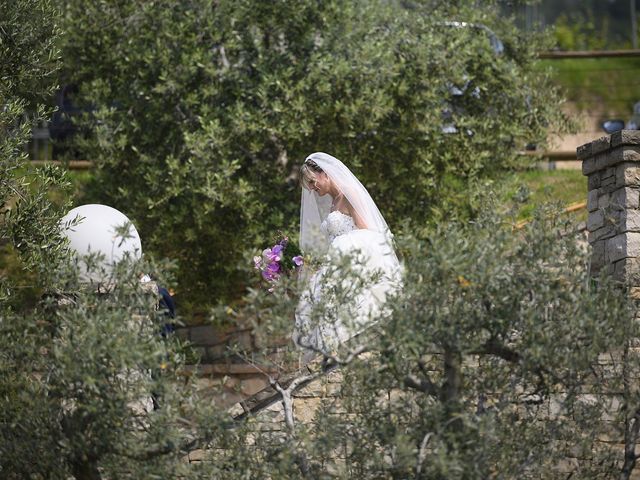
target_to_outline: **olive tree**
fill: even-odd
[[[106,289],[79,282],[77,261],[69,256],[59,223],[69,202],[66,176],[58,168],[31,169],[24,151],[33,121],[47,118],[46,102],[55,85],[58,52],[54,45],[60,32],[58,11],[47,0],[25,0],[0,3],[0,160],[0,240],[2,244],[0,323],[0,477],[8,479],[75,479],[179,477],[190,478],[220,476],[220,470],[235,470],[236,456],[244,442],[242,429],[227,429],[228,415],[200,396],[198,378],[187,374],[184,346],[174,337],[163,338],[161,333],[167,318],[157,307],[157,294],[139,281],[139,271],[162,274],[162,270],[148,264],[120,265]],[[183,457],[193,449],[206,444],[215,445],[219,440],[222,445],[235,444],[239,446],[227,455],[221,455],[217,463],[193,468]],[[98,258],[87,259],[89,271],[101,263]],[[22,292],[27,289],[33,293],[27,297]]]
[[[147,249],[179,261],[179,294],[183,304],[199,305],[237,298],[244,282],[237,265],[247,261],[246,251],[263,246],[277,229],[296,236],[299,198],[297,167],[311,151],[326,151],[344,160],[380,202],[395,231],[407,217],[421,223],[474,209],[474,186],[514,164],[517,151],[527,142],[544,142],[548,125],[558,121],[558,95],[543,70],[536,68],[536,52],[545,45],[543,36],[516,30],[511,20],[501,17],[497,2],[385,1],[356,2],[299,0],[284,2],[190,0],[186,2],[93,2],[60,0],[66,33],[61,44],[64,66],[63,80],[78,85],[92,135],[77,138],[85,156],[97,165],[92,197],[127,212],[141,231]]]
[[[341,394],[336,403],[328,400],[319,407],[312,422],[294,422],[302,404],[296,409],[295,386],[322,377],[322,371],[302,371],[297,379],[281,385],[283,405],[293,405],[287,448],[270,462],[274,471],[343,478],[611,478],[634,471],[637,434],[637,390],[632,379],[637,375],[637,356],[632,346],[639,335],[634,308],[624,289],[605,278],[591,278],[583,238],[572,223],[548,210],[538,212],[536,219],[521,229],[511,214],[497,213],[503,208],[486,199],[487,208],[472,222],[452,221],[398,240],[405,264],[404,289],[391,303],[391,314],[324,357],[325,367],[340,366],[342,374]],[[252,305],[261,315],[256,330],[268,332],[287,322],[274,308],[268,309],[255,300]]]

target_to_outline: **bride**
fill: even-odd
[[[320,260],[320,267],[308,279],[296,310],[296,323],[293,337],[296,344],[310,353],[328,353],[386,315],[385,303],[388,297],[398,291],[401,283],[401,268],[393,247],[391,232],[367,190],[342,162],[329,154],[319,152],[308,155],[301,169],[302,193],[300,227],[300,246],[305,254]]]

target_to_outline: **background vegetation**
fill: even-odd
[[[629,58],[607,58],[565,59],[543,60],[540,67],[553,69],[555,81],[561,86],[568,100],[575,103],[579,110],[592,110],[599,120],[615,118],[620,118],[626,121],[630,118],[633,112],[633,105],[640,100],[636,86],[637,73],[640,68],[640,58],[633,57]]]
[[[622,478],[634,469],[640,399],[635,383],[639,366],[632,352],[638,326],[623,291],[589,276],[587,256],[570,233],[573,227],[548,210],[536,212],[533,222],[517,230],[519,190],[505,203],[490,187],[514,162],[517,145],[543,137],[549,121],[558,120],[554,95],[544,88],[547,77],[533,66],[538,43],[499,18],[494,3],[480,10],[475,2],[369,3],[365,10],[348,2],[297,2],[292,9],[265,2],[111,3],[64,2],[61,14],[46,0],[3,2],[0,18],[3,111],[0,115],[2,242],[20,257],[14,269],[30,269],[36,305],[23,302],[10,279],[3,279],[0,318],[0,475],[8,479],[49,478],[307,478],[547,478],[556,474],[559,463],[571,456],[568,475],[606,479],[619,472],[623,456],[602,438],[624,436],[632,460]],[[58,67],[59,22],[64,27],[62,76],[73,76],[90,107],[88,136],[78,146],[98,161],[98,170],[84,199],[99,198],[127,212],[141,228],[148,250],[180,260],[181,287],[190,289],[192,303],[238,296],[245,250],[262,245],[276,227],[295,227],[297,215],[296,167],[307,152],[322,147],[346,159],[368,186],[395,227],[409,220],[398,242],[406,264],[404,291],[390,303],[391,316],[357,339],[369,352],[367,359],[351,356],[353,344],[341,345],[336,354],[345,358],[345,417],[321,410],[312,425],[295,425],[279,444],[258,442],[250,423],[238,424],[199,391],[198,377],[186,375],[185,348],[176,337],[160,335],[167,319],[157,307],[157,297],[139,282],[138,271],[152,271],[162,278],[163,268],[150,262],[121,266],[106,293],[79,283],[56,224],[68,205],[70,181],[59,169],[26,170],[23,150],[31,121],[26,117],[52,89]],[[259,339],[288,334],[296,298],[295,279],[287,279],[278,294],[250,289],[238,309],[215,309],[218,318],[251,320]],[[497,54],[479,30],[442,23],[453,17],[491,26],[504,42],[506,52]],[[195,448],[204,448],[212,461],[190,466],[183,457]],[[331,455],[341,441],[347,445],[344,462]],[[605,353],[613,358],[605,370],[595,368]],[[602,398],[615,398],[621,406],[613,410]],[[270,352],[252,352],[258,361]],[[210,384],[208,394],[223,394]]]
[[[178,4],[129,2],[88,4],[71,0],[62,2],[65,35],[62,44],[65,81],[77,83],[83,104],[94,109],[88,119],[93,133],[82,145],[85,157],[96,161],[95,181],[85,201],[94,200],[112,205],[129,215],[141,233],[145,250],[178,261],[179,301],[192,309],[238,297],[243,283],[238,265],[250,258],[248,251],[264,248],[277,229],[296,236],[300,187],[296,179],[298,165],[312,151],[325,150],[343,159],[370,190],[396,232],[407,218],[419,223],[471,213],[477,206],[474,192],[484,188],[486,180],[514,164],[514,150],[528,141],[543,143],[548,123],[563,124],[555,107],[555,88],[544,71],[535,68],[535,52],[546,46],[541,36],[518,31],[492,0],[479,9],[466,2],[313,2],[304,0],[282,3],[189,1]],[[505,47],[501,54],[491,48],[486,27],[492,29]],[[462,27],[446,22],[464,20],[478,27]],[[445,126],[456,133],[443,134]]]

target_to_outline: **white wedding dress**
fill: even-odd
[[[293,337],[296,344],[312,353],[328,353],[389,313],[385,305],[387,298],[400,288],[401,276],[397,260],[389,240],[381,233],[367,229],[357,229],[353,217],[336,210],[329,213],[322,223],[320,229],[327,239],[329,247],[320,267],[309,279],[296,310],[296,323]]]

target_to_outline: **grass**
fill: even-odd
[[[550,68],[554,71],[556,81],[562,86],[569,101],[574,102],[580,110],[593,109],[596,105],[603,115],[627,119],[631,116],[633,105],[640,100],[640,95],[638,91],[638,75],[640,71],[640,57],[552,59],[541,60],[541,68]]]
[[[515,174],[508,180],[509,190],[512,195],[520,185],[526,186],[530,192],[530,197],[519,213],[519,218],[525,219],[531,216],[536,207],[544,203],[555,203],[566,209],[569,205],[587,201],[587,180],[580,170],[553,170],[549,171],[537,170],[530,170]],[[586,221],[586,209],[581,209],[575,212],[576,221]]]

